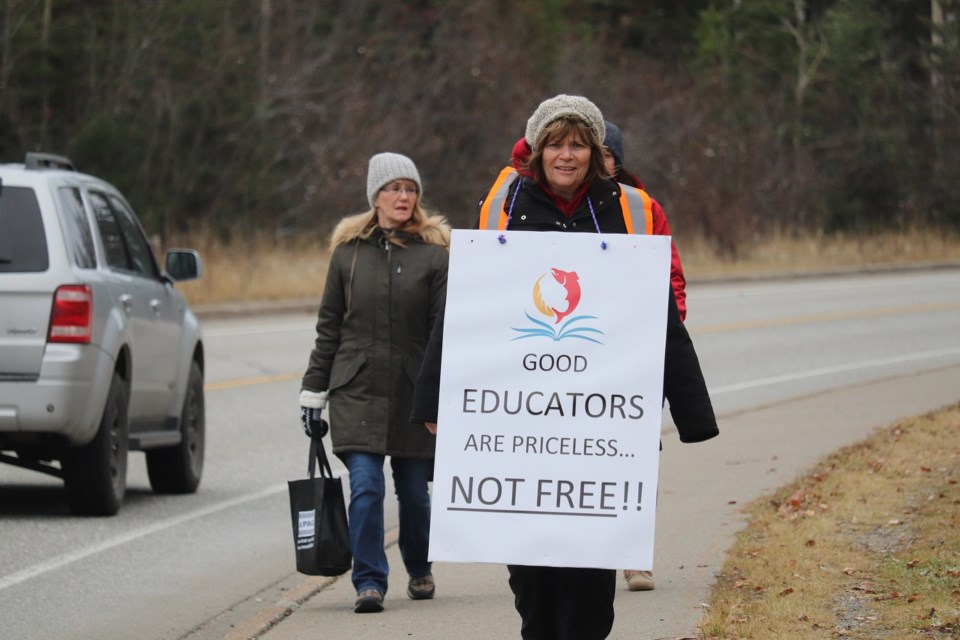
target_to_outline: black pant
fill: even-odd
[[[510,586],[515,596],[515,606],[522,619],[521,636],[524,640],[602,640],[608,637],[614,622],[614,599],[616,587],[616,570],[508,565]]]

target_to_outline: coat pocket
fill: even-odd
[[[348,385],[358,374],[363,368],[366,363],[366,358],[364,353],[359,351],[341,355],[339,352],[334,361],[331,374],[329,390],[331,391]]]

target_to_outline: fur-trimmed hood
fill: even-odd
[[[371,211],[346,217],[337,224],[332,233],[330,243],[331,251],[340,245],[347,244],[361,237],[371,217]],[[451,227],[444,216],[428,214],[422,227],[418,234],[402,234],[408,237],[415,237],[425,243],[449,248],[450,243]]]

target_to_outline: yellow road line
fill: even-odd
[[[206,383],[204,386],[205,391],[229,389],[268,383],[298,379],[302,377],[302,373],[288,373],[284,374],[280,374],[263,376],[210,383]]]

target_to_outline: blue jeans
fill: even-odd
[[[348,510],[350,540],[353,557],[352,583],[357,591],[372,587],[386,595],[387,589],[388,564],[384,547],[384,502],[385,498],[384,455],[361,452],[350,452],[339,455],[349,471],[350,499]],[[406,571],[411,578],[419,578],[431,573],[431,564],[427,561],[430,519],[430,499],[428,483],[433,467],[433,459],[390,458],[395,488],[399,506],[399,546]]]

